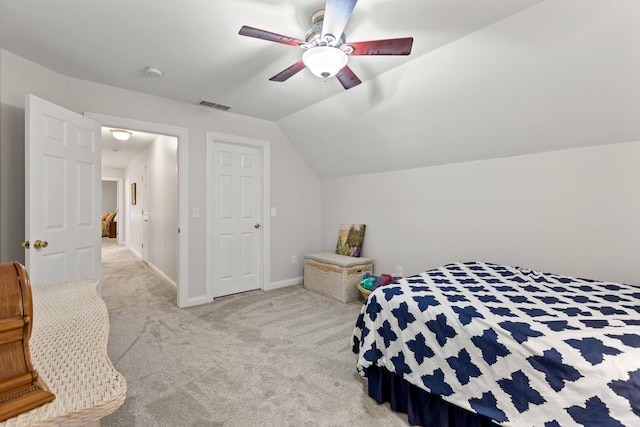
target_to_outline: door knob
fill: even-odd
[[[48,242],[46,241],[36,240],[33,245],[34,248],[36,249],[41,248],[45,248],[48,246]]]
[[[254,226],[255,229],[259,229],[261,225],[258,223],[257,222]]]
[[[21,244],[21,246],[25,249],[29,249],[30,247],[30,242],[28,241],[23,241]]]

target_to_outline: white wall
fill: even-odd
[[[25,119],[24,112],[24,99],[22,108],[4,104],[2,100],[8,91],[2,83],[5,79],[6,74],[7,53],[0,49],[0,262],[9,262],[14,261],[25,262],[24,253],[21,243],[24,239],[25,224],[24,219],[25,193],[24,189],[25,159],[24,134]]]
[[[102,214],[113,211],[117,209],[117,181],[102,181],[102,193],[101,212]]]
[[[150,203],[150,261],[160,270],[177,283],[178,237],[178,199],[177,138],[165,136],[159,136],[150,147],[150,163],[151,167],[149,180],[151,196]]]
[[[129,206],[129,221],[127,245],[139,254],[142,250],[142,198],[149,197],[149,262],[173,281],[177,283],[178,251],[178,187],[177,164],[177,138],[159,135],[149,146],[128,164],[125,170],[125,178],[130,183],[137,183],[137,205],[130,205],[130,195],[128,199]],[[141,179],[142,168],[149,166],[148,184],[148,194],[143,194],[145,186]]]
[[[2,260],[25,259],[20,244],[24,235],[24,95],[30,93],[79,113],[89,112],[185,128],[188,130],[188,207],[200,207],[200,218],[189,218],[188,229],[188,278],[188,295],[190,299],[205,295],[206,237],[205,222],[205,135],[207,130],[270,141],[271,150],[271,206],[277,207],[278,217],[271,217],[271,283],[286,281],[302,276],[302,263],[291,265],[291,255],[301,255],[320,248],[320,180],[273,123],[139,93],[66,77],[0,48],[0,116],[2,125],[0,131],[0,195],[1,203],[0,232],[2,236]]]
[[[640,142],[631,142],[505,158],[325,180],[322,185],[322,248],[334,251],[340,222],[363,223],[367,226],[362,256],[374,259],[375,272],[395,274],[396,266],[403,266],[405,276],[451,262],[476,260],[528,267],[545,271],[597,279],[640,284],[640,151]]]
[[[127,206],[126,233],[125,245],[132,249],[138,256],[142,257],[143,230],[142,211],[145,197],[152,197],[145,194],[144,185],[142,181],[142,173],[144,167],[152,168],[150,159],[151,143],[149,147],[137,155],[125,168],[125,177],[127,197],[125,202]],[[136,183],[136,205],[131,205],[131,185]]]
[[[124,176],[124,169],[117,168],[103,167],[102,168],[102,177],[103,179],[108,178],[112,179],[117,178],[123,178]]]

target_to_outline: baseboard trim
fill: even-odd
[[[184,306],[180,306],[179,308],[183,308],[190,307],[210,303],[214,300],[209,298],[205,296],[199,296],[201,297],[189,298],[188,298],[185,305]]]
[[[304,279],[302,276],[298,277],[297,277],[280,281],[272,282],[266,286],[265,286],[264,290],[270,290],[277,289],[290,286],[303,284]]]
[[[145,262],[154,272],[160,276],[166,281],[172,285],[177,289],[177,283],[174,281],[162,271],[157,267],[153,264],[149,262]]]
[[[151,268],[154,272],[155,273],[162,277],[163,279],[177,288],[177,283],[173,280],[157,267],[152,263],[148,261],[142,261]],[[137,251],[130,246],[127,246],[127,247],[131,253],[137,257],[137,258],[142,259],[142,254]]]
[[[134,249],[130,246],[127,246],[128,250],[135,256],[140,259],[142,259],[142,257],[141,253]]]

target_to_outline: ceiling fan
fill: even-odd
[[[326,80],[331,77],[335,76],[346,90],[362,82],[347,65],[348,56],[365,55],[410,55],[413,41],[413,37],[356,42],[347,42],[343,32],[358,0],[326,0],[325,9],[316,11],[312,16],[312,27],[305,36],[305,41],[244,25],[239,31],[241,35],[298,47],[304,50],[301,60],[270,78],[271,81],[283,82],[291,77],[306,67],[310,69],[312,73]]]

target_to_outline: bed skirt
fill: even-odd
[[[436,395],[431,394],[405,381],[399,376],[385,369],[374,365],[367,368],[368,388],[368,395],[379,403],[389,402],[392,410],[403,413],[407,413],[409,424],[427,427],[500,427],[488,418],[468,411],[451,404]]]

